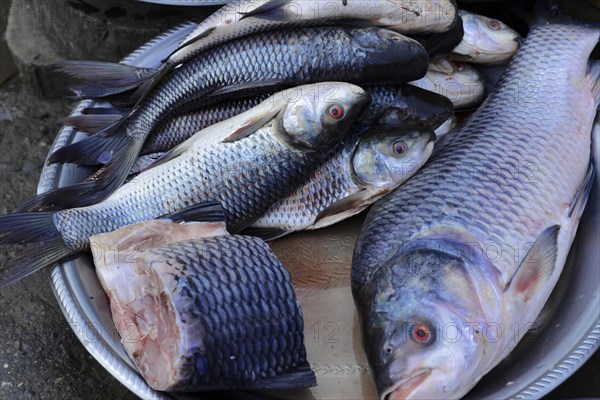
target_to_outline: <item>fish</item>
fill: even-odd
[[[452,51],[448,59],[457,61],[493,65],[506,63],[511,59],[519,47],[522,40],[521,36],[515,31],[501,21],[466,11],[460,9],[459,14],[462,19],[464,26],[464,35],[462,40]]]
[[[495,89],[480,108],[456,130],[441,138],[427,164],[401,187],[375,204],[369,212],[357,241],[352,264],[351,285],[362,328],[364,346],[380,399],[456,399],[462,397],[489,371],[511,352],[542,309],[560,275],[590,191],[594,173],[590,158],[592,124],[600,103],[600,62],[587,60],[600,38],[600,28],[581,25],[575,22],[539,22],[532,28]],[[515,86],[524,91],[516,99]]]
[[[223,208],[228,229],[234,234],[249,226],[275,202],[295,188],[327,155],[331,148],[345,136],[369,103],[369,95],[358,86],[341,82],[327,82],[293,88],[278,93],[251,110],[199,132],[201,140],[190,139],[175,148],[161,159],[160,164],[141,173],[102,202],[95,205],[57,211],[14,213],[0,216],[0,244],[21,244],[25,246],[23,256],[10,260],[0,273],[0,287],[20,279],[48,265],[89,249],[89,236],[109,232],[124,226],[158,218],[191,221],[198,217],[206,218],[214,213],[217,205]],[[336,87],[336,97],[328,96],[331,86]]]
[[[110,301],[112,317],[124,348],[148,384],[155,390],[185,392],[194,391],[243,389],[289,389],[316,386],[316,378],[307,361],[304,342],[302,310],[293,289],[289,273],[264,242],[254,237],[228,234],[223,222],[201,222],[182,224],[164,220],[152,220],[91,237],[90,241],[98,278]]]
[[[278,29],[317,26],[335,25],[383,27],[399,33],[443,32],[449,29],[455,22],[457,15],[456,4],[451,0],[426,0],[418,2],[406,0],[348,1],[283,1],[273,0],[248,2],[239,0],[227,4],[198,25],[159,66],[151,68],[139,68],[122,64],[92,61],[66,61],[54,64],[52,68],[81,82],[91,84],[90,90],[75,89],[78,97],[103,97],[134,90],[132,100],[139,101],[150,92],[152,88],[177,66],[186,63],[198,56],[207,57],[207,51],[225,43],[251,35]]]
[[[337,27],[327,27],[263,33],[240,40],[229,42],[182,66],[173,72],[168,79],[157,86],[148,97],[123,120],[85,139],[55,151],[48,158],[49,163],[73,163],[81,165],[106,165],[103,175],[95,181],[65,188],[59,198],[52,199],[62,207],[79,207],[96,203],[106,198],[123,183],[150,132],[161,122],[186,111],[186,107],[197,108],[222,102],[225,98],[250,96],[254,94],[283,89],[307,83],[330,81],[385,83],[400,83],[422,77],[427,69],[428,55],[419,43],[397,33],[382,28],[349,29]]]
[[[413,38],[423,45],[432,60],[438,58],[446,56],[450,53],[462,42],[464,34],[464,30],[462,18],[460,16],[460,9],[459,14],[456,18],[455,24],[448,31],[435,33],[424,33],[416,35],[409,35],[409,37]]]
[[[453,105],[450,100],[443,96],[414,86],[406,85],[365,85],[361,86],[371,95],[371,101],[366,111],[362,114],[357,123],[365,126],[375,123],[388,126],[423,128],[437,129],[453,112]],[[154,154],[167,151],[186,140],[199,131],[222,120],[232,117],[257,105],[266,98],[268,94],[261,95],[240,99],[233,99],[220,104],[176,116],[162,123],[152,131],[142,148],[140,155]],[[74,126],[79,130],[90,131],[89,127],[120,119],[123,114],[116,113],[112,115],[103,110],[96,114],[93,108],[86,111],[87,115],[79,115],[62,119],[63,124]],[[145,164],[148,158],[144,158],[140,164]],[[100,122],[95,122],[96,117],[100,117]]]
[[[266,240],[272,240],[294,231],[318,229],[331,225],[359,213],[410,178],[427,160],[431,154],[436,137],[433,131],[429,129],[417,130],[397,127],[391,128],[374,125],[365,130],[360,129],[354,134],[349,136],[336,147],[328,158],[292,193],[276,203],[244,233],[259,236]]]
[[[483,101],[485,94],[485,80],[482,74],[471,66],[455,61],[450,61],[444,58],[440,58],[431,62],[425,77],[409,83],[422,89],[428,90],[446,97],[452,101],[455,109],[464,109],[471,108],[478,105]]]
[[[441,125],[434,131],[438,140],[445,135],[455,129],[458,125],[458,119],[456,115],[452,115]]]

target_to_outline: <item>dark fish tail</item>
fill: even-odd
[[[55,225],[53,217],[55,213],[51,212],[42,212],[40,213],[27,213],[9,214],[0,216],[0,244],[12,244],[25,246],[20,255],[12,259],[0,268],[0,287],[4,287],[44,268],[76,253],[67,247]]]
[[[62,61],[51,66],[54,70],[75,80],[76,84],[72,85],[70,88],[78,98],[100,98],[125,92],[133,89],[144,88],[142,91],[146,93],[149,86],[153,86],[164,74],[164,68],[140,68],[118,63],[114,63],[97,61]]]
[[[124,116],[120,114],[86,114],[84,115],[76,115],[67,117],[59,121],[63,125],[68,126],[72,126],[79,131],[91,134],[97,133],[105,129],[110,126],[121,122]]]

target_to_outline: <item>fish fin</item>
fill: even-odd
[[[10,260],[0,271],[0,287],[4,287],[25,277],[44,267],[51,265],[75,253],[65,245],[60,233],[54,223],[54,213],[50,212],[42,213],[29,213],[9,214],[0,216],[0,244],[15,244],[26,245],[19,256]]]
[[[249,136],[255,132],[266,124],[278,115],[279,111],[278,109],[271,109],[262,115],[255,118],[251,118],[243,122],[243,124],[224,139],[221,141],[224,143],[231,143]]]
[[[593,186],[595,174],[595,170],[592,162],[590,162],[586,175],[580,188],[576,194],[569,208],[568,218],[572,218],[579,219],[583,213]]]
[[[592,93],[594,97],[595,101],[596,107],[600,108],[600,60],[591,61],[588,75],[593,82],[592,89]]]
[[[189,141],[186,141],[176,146],[167,152],[164,153],[159,157],[150,165],[146,168],[144,170],[150,169],[160,165],[168,162],[180,156],[187,150],[190,145]]]
[[[77,97],[82,98],[99,98],[123,92],[138,87],[148,80],[152,80],[158,70],[154,68],[140,68],[119,63],[115,63],[98,61],[63,61],[50,65],[51,69],[74,79],[81,84],[70,87]]]
[[[212,27],[198,34],[192,38],[181,44],[174,50],[164,59],[160,62],[164,65],[168,65],[168,61],[170,57],[184,48],[202,39],[207,37],[215,31],[216,27]]]
[[[79,203],[79,198],[78,196],[83,189],[92,189],[95,183],[91,182],[87,182],[73,185],[61,188],[54,189],[44,193],[35,196],[23,203],[14,210],[13,213],[18,213],[36,211],[54,210],[68,208],[74,208],[87,205],[83,203]]]
[[[373,196],[372,192],[364,189],[360,191],[335,202],[327,207],[318,214],[313,225],[320,227],[325,227],[350,217],[359,213],[365,209],[370,204],[370,200]],[[364,203],[369,202],[368,205]]]
[[[112,131],[123,122],[120,118],[116,123],[97,132],[95,136],[89,137],[61,148],[51,153],[48,159],[48,163],[73,163],[81,165],[99,165],[108,163],[113,158],[115,154],[123,150],[123,147],[134,140],[120,129],[119,134],[112,136]]]
[[[128,135],[120,135],[113,138],[118,142],[118,146],[115,146],[112,154],[112,158],[103,168],[100,173],[93,175],[93,178],[83,183],[61,188],[55,190],[51,197],[54,206],[67,207],[82,207],[98,203],[108,197],[124,183],[137,157],[141,146],[141,142],[135,141]],[[93,136],[87,139],[92,139],[97,136]]]
[[[273,80],[256,81],[252,82],[248,82],[237,84],[232,85],[224,87],[215,91],[210,94],[211,97],[224,95],[228,95],[234,93],[243,91],[258,90],[263,91],[270,91],[269,87],[273,89],[282,84],[282,80],[272,79]]]
[[[517,269],[515,274],[507,285],[507,289],[513,290],[524,295],[525,301],[532,297],[540,286],[549,279],[555,270],[557,259],[558,236],[560,231],[560,225],[553,225],[542,232],[530,249]]]
[[[317,385],[316,376],[310,367],[307,362],[302,362],[295,370],[280,374],[270,378],[267,378],[256,383],[256,389],[289,389],[313,387]]]
[[[244,235],[257,237],[261,239],[266,242],[272,241],[292,233],[292,231],[288,231],[283,229],[275,228],[257,228],[250,226],[239,233]]]
[[[160,217],[159,219],[168,219],[174,222],[220,222],[226,220],[226,213],[220,202],[216,201],[209,201],[203,203],[194,205]]]
[[[81,112],[85,115],[120,115],[125,116],[130,114],[132,110],[131,108],[126,108],[116,107],[94,107],[84,108]]]
[[[291,1],[270,1],[272,2],[267,2],[256,8],[248,12],[239,12],[237,13],[243,16],[239,19],[240,21],[251,17],[273,21],[288,21],[289,19],[283,11],[284,7],[291,3]]]
[[[96,133],[110,126],[118,123],[125,117],[120,114],[91,114],[87,115],[78,115],[66,117],[59,121],[62,125],[69,126],[73,126],[76,130],[91,134]]]

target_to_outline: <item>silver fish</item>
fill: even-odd
[[[513,56],[521,43],[522,39],[518,33],[499,20],[493,19],[466,11],[460,9],[459,14],[463,21],[464,35],[462,40],[456,48],[448,55],[448,59],[458,61],[486,64],[502,64],[508,62]]]
[[[16,213],[0,216],[0,243],[20,243],[29,245],[26,257],[12,260],[0,275],[0,286],[13,282],[47,265],[79,252],[89,250],[89,237],[101,233],[109,232],[124,226],[168,215],[172,218],[187,220],[213,212],[211,207],[207,212],[205,204],[214,206],[216,201],[225,209],[227,226],[234,232],[247,227],[281,197],[292,191],[326,156],[330,148],[344,136],[368,104],[369,96],[361,87],[345,83],[331,82],[302,86],[278,93],[249,111],[200,131],[201,142],[193,137],[172,150],[158,165],[140,174],[101,203],[91,206],[54,212]],[[330,95],[332,84],[336,89],[335,96]],[[42,249],[36,244],[40,242],[46,243]]]
[[[481,103],[484,98],[485,92],[485,79],[476,69],[471,66],[441,58],[434,61],[429,65],[429,69],[425,77],[409,83],[423,89],[431,91],[444,96],[450,99],[456,109],[463,109],[475,106]]]
[[[316,229],[328,226],[357,214],[374,202],[400,185],[413,175],[427,160],[432,153],[435,134],[430,130],[408,130],[404,128],[387,128],[379,126],[373,126],[365,132],[359,132],[343,141],[325,161],[292,193],[276,203],[260,218],[252,226],[252,235],[262,231],[271,235],[269,239],[294,231]]]
[[[192,391],[226,389],[288,389],[316,386],[316,378],[307,362],[304,344],[302,311],[294,293],[288,272],[262,240],[247,236],[229,236],[223,223],[197,223],[181,224],[165,221],[148,221],[122,228],[114,232],[93,236],[90,240],[98,277],[109,299],[113,320],[125,349],[148,384],[157,391]]]
[[[368,28],[352,29],[340,27],[318,27],[262,33],[226,43],[184,64],[158,85],[124,120],[103,130],[97,134],[57,150],[50,155],[49,162],[74,163],[81,165],[107,165],[102,174],[95,181],[67,188],[51,199],[39,198],[40,203],[53,201],[55,205],[66,207],[86,206],[103,200],[124,182],[148,135],[162,122],[180,113],[220,103],[226,99],[249,96],[315,82],[336,81],[355,83],[368,83],[386,82],[401,83],[419,78],[425,74],[429,56],[419,43],[392,31],[380,28]]]
[[[480,108],[457,130],[442,138],[428,163],[399,190],[375,204],[369,213],[357,243],[352,268],[352,287],[363,329],[363,342],[381,399],[457,399],[465,394],[512,350],[538,315],[556,283],[563,267],[590,190],[593,173],[590,162],[590,132],[600,100],[600,62],[588,63],[588,57],[600,38],[600,30],[568,23],[542,23],[534,26],[494,91]]]
[[[378,0],[330,1],[296,0],[292,1],[272,0],[253,1],[240,0],[230,2],[198,25],[181,43],[179,47],[157,68],[139,68],[105,62],[83,61],[68,61],[54,65],[62,72],[81,80],[94,83],[96,96],[109,95],[139,88],[134,97],[137,101],[143,97],[168,73],[176,66],[186,62],[210,49],[227,42],[261,32],[294,27],[334,25],[351,25],[381,27],[400,33],[443,32],[449,29],[455,21],[457,14],[455,3],[450,0]]]

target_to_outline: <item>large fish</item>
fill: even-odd
[[[432,130],[415,130],[404,128],[387,128],[379,126],[372,126],[365,132],[360,131],[346,138],[320,166],[292,193],[276,203],[251,226],[252,234],[262,233],[262,237],[269,239],[281,236],[292,231],[322,228],[338,222],[358,213],[389,192],[400,185],[421,168],[431,154],[436,136]]]
[[[370,93],[372,99],[367,109],[359,119],[359,124],[366,125],[374,123],[389,126],[398,126],[437,129],[453,113],[453,104],[444,96],[410,85],[368,85],[362,87]],[[142,148],[141,155],[150,154],[167,151],[186,140],[202,129],[221,121],[232,117],[257,105],[268,96],[263,94],[254,97],[242,99],[233,99],[220,104],[183,114],[163,122],[152,131]],[[116,109],[112,108],[86,109],[86,114],[65,118],[62,124],[75,126],[79,130],[90,133],[95,133],[95,127],[118,121],[123,115]]]
[[[485,95],[485,80],[482,74],[471,66],[458,62],[450,61],[445,58],[441,58],[432,62],[429,66],[428,71],[424,77],[409,83],[422,89],[428,90],[446,97],[450,99],[456,109],[463,109],[472,107],[481,103]]]
[[[500,64],[508,62],[513,56],[517,50],[522,39],[518,33],[499,20],[486,17],[465,11],[460,10],[459,13],[462,19],[464,28],[464,35],[462,40],[452,51],[448,58],[452,60],[475,63],[490,64]]]
[[[182,41],[180,46],[157,68],[138,68],[120,64],[90,61],[69,61],[57,64],[57,68],[67,74],[93,84],[94,91],[79,92],[84,97],[95,97],[115,94],[141,87],[135,98],[142,96],[176,66],[186,62],[198,55],[221,44],[250,35],[272,30],[292,27],[324,25],[351,25],[383,27],[400,33],[443,32],[449,29],[455,22],[457,11],[454,2],[450,0],[425,0],[416,2],[411,0],[392,0],[316,1],[308,0],[292,1],[272,0],[254,1],[238,0],[226,5],[201,23]]]
[[[330,82],[299,87],[278,93],[251,110],[201,131],[201,142],[191,138],[170,152],[160,164],[142,173],[119,189],[103,202],[92,206],[53,212],[16,213],[0,216],[0,243],[23,244],[28,245],[23,257],[10,261],[0,275],[0,286],[13,282],[45,266],[82,251],[89,250],[89,236],[114,230],[124,226],[168,215],[172,218],[187,220],[207,214],[204,204],[219,203],[225,209],[227,226],[234,232],[247,227],[283,196],[292,191],[326,156],[329,151],[347,132],[367,105],[370,96],[362,89],[352,84]],[[336,97],[327,96],[332,85],[336,87]]]
[[[419,43],[394,32],[380,28],[352,29],[332,27],[269,32],[230,42],[212,50],[177,69],[148,96],[125,120],[81,141],[55,151],[49,158],[49,162],[67,162],[92,165],[103,164],[108,166],[96,181],[65,188],[58,200],[61,206],[72,207],[89,205],[104,199],[123,183],[150,132],[161,122],[191,107],[197,108],[220,102],[225,98],[267,92],[306,83],[329,81],[360,82],[404,82],[422,77],[427,70],[428,55]]]
[[[223,223],[200,223],[178,224],[166,221],[148,221],[90,238],[97,275],[109,299],[114,323],[125,349],[148,384],[157,391],[191,391],[229,389],[291,389],[316,385],[316,379],[307,362],[304,344],[302,311],[294,293],[288,272],[262,240],[247,236],[229,236]]]
[[[459,399],[512,350],[542,309],[561,272],[589,193],[593,172],[590,163],[590,133],[600,98],[600,63],[587,61],[600,36],[600,29],[568,23],[540,23],[532,29],[495,90],[466,123],[441,139],[429,162],[399,190],[375,204],[369,213],[357,243],[352,266],[352,289],[361,320],[364,345],[381,399]]]

